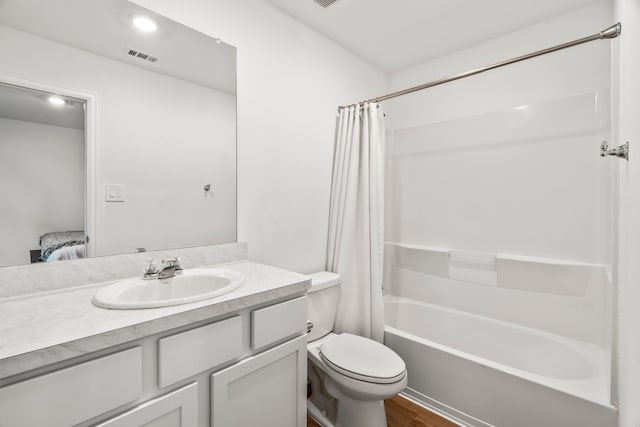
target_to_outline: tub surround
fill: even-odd
[[[111,281],[72,288],[56,289],[45,292],[0,299],[0,310],[3,314],[3,321],[0,325],[0,384],[11,382],[8,378],[22,373],[172,329],[225,315],[245,308],[283,300],[305,292],[309,286],[309,278],[303,275],[248,261],[241,260],[210,267],[220,267],[241,273],[246,277],[244,283],[240,288],[217,298],[171,307],[137,310],[110,310],[94,306],[90,301],[98,288],[108,285]],[[93,259],[87,264],[102,263],[92,271],[87,271],[82,279],[87,280],[92,277],[106,277],[108,266],[119,265],[114,258],[123,258],[123,268],[112,273],[111,279],[132,276],[140,274],[140,259],[167,253],[184,255],[185,267],[193,267],[196,262],[214,258],[235,256],[247,249],[244,244],[225,252],[230,245],[223,245],[222,253],[217,255],[203,253],[199,259],[189,258],[183,254],[197,249],[170,251]],[[82,270],[76,263],[59,264],[73,267],[67,277],[72,276],[74,270]]]
[[[136,276],[140,274],[148,257],[158,260],[176,255],[181,257],[185,268],[198,267],[239,260],[247,258],[247,243],[230,243],[226,244],[127,254],[49,263],[42,263],[0,268],[0,302],[2,298],[80,286],[121,279]]]
[[[470,261],[463,269],[449,256],[451,250],[424,246],[393,243],[387,243],[385,249],[385,293],[420,301],[520,325],[600,346],[609,347],[611,343],[610,331],[612,326],[609,313],[613,290],[606,266],[565,260],[494,254],[491,264],[486,262],[487,257],[476,259],[467,256]],[[492,273],[494,284],[482,283],[475,279]],[[452,273],[462,271],[466,274],[465,279],[461,279]]]
[[[393,258],[393,262],[399,267],[423,273],[472,283],[531,292],[582,297],[586,295],[591,277],[595,268],[604,268],[600,264],[522,256],[465,251],[386,242],[385,247],[386,254]]]

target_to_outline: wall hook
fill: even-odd
[[[211,184],[207,184],[203,186],[204,192],[204,196],[205,198],[209,197],[209,194],[211,197],[215,197],[214,193],[212,189]]]

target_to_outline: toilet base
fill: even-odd
[[[364,401],[355,399],[346,394],[330,381],[325,381],[328,393],[338,399],[338,409],[336,415],[336,420],[335,427],[387,427],[386,417],[383,400]]]
[[[307,414],[318,424],[323,427],[335,427],[335,423],[327,417],[326,411],[321,410],[312,399],[307,399]]]
[[[387,427],[386,416],[383,401],[371,401],[367,402],[348,400],[340,400],[340,408],[337,414],[337,419],[335,422],[326,417],[327,414],[323,411],[309,398],[307,401],[307,412],[317,423],[323,427]]]

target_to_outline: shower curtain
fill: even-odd
[[[329,230],[327,252],[327,270],[341,274],[341,291],[335,327],[336,332],[347,332],[367,337],[382,342],[384,327],[382,288],[384,240],[383,236],[384,214],[384,156],[385,134],[383,114],[380,105],[373,103],[341,109],[337,122],[330,205]]]

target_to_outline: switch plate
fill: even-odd
[[[105,185],[105,202],[125,202],[125,189],[124,185]]]

